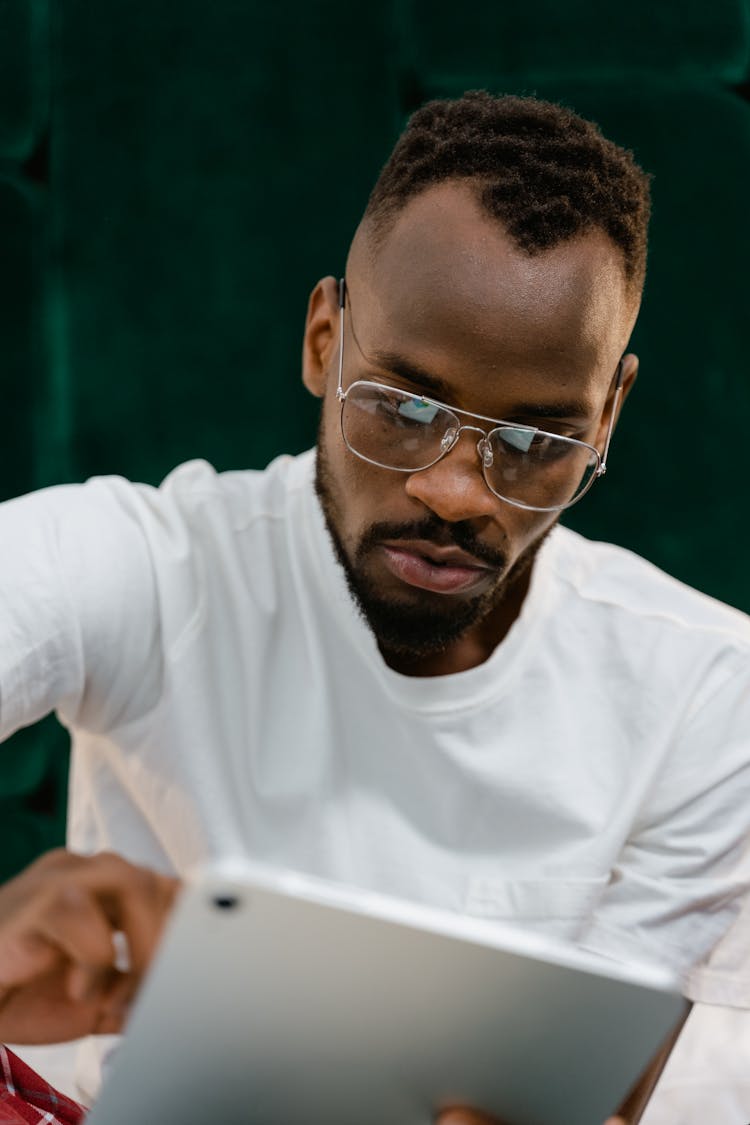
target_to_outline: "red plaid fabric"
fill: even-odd
[[[84,1108],[57,1091],[5,1046],[0,1045],[0,1125],[79,1125],[83,1122]]]

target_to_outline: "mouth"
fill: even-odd
[[[380,546],[386,567],[397,578],[409,585],[435,593],[447,595],[463,593],[488,585],[497,573],[495,569],[455,547],[441,547],[427,540],[397,541],[383,541]]]

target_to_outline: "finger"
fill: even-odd
[[[89,1003],[95,1000],[101,1001],[111,990],[115,980],[118,975],[112,967],[99,968],[83,964],[73,964],[67,968],[66,994],[73,1002]]]
[[[143,869],[136,869],[132,875],[132,888],[120,895],[115,905],[117,924],[124,938],[124,947],[121,951],[129,971],[139,977],[144,973],[151,961],[161,938],[167,920],[171,912],[179,886],[178,881]]]
[[[79,885],[67,885],[49,899],[46,904],[39,906],[34,936],[40,937],[56,948],[73,964],[94,972],[112,970],[115,954],[112,937],[112,925],[102,905],[92,893]]]
[[[99,1003],[99,1023],[97,1027],[97,1034],[107,1034],[122,1030],[124,1024],[129,1016],[131,1007],[137,990],[137,980],[131,975],[115,974],[109,988],[102,996]]]
[[[85,857],[69,856],[68,882],[80,893],[88,892],[90,898],[97,902],[98,908],[108,922],[109,932],[121,930],[125,937],[127,968],[140,977],[150,962],[179,888],[179,881],[133,865],[114,853],[101,853],[95,856]],[[111,937],[106,939],[106,961],[103,963],[105,940],[100,927],[96,927],[97,955],[93,964],[111,964],[110,949]],[[62,876],[58,869],[54,875],[59,885]]]
[[[81,964],[93,968],[104,968],[112,964],[111,926],[99,903],[79,887],[65,885],[59,888],[42,887],[4,927],[0,947],[0,984],[7,986],[17,986],[65,961]]]
[[[28,984],[12,991],[0,1009],[0,1041],[8,1040],[21,1043],[55,1042],[87,1035],[95,1031],[101,1017],[100,999],[96,997],[90,1001],[71,1001],[65,989],[66,981],[65,974],[57,969],[50,973],[37,977]]]
[[[115,902],[111,904],[112,916],[117,918],[117,925],[123,928],[112,933],[115,950],[115,968],[119,971],[111,976],[108,989],[100,998],[101,1017],[97,1030],[98,1034],[120,1031],[127,1017],[145,971],[149,965],[180,887],[178,879],[162,876],[144,869],[132,868],[127,877],[131,883],[130,888],[123,887]]]
[[[79,918],[80,924],[93,925],[92,910],[97,912],[96,934],[92,933],[86,958],[79,944],[73,944],[79,935],[71,935],[65,951],[72,957],[79,952],[78,963],[70,972],[70,996],[77,999],[86,999],[98,995],[102,997],[116,987],[114,994],[124,1006],[132,997],[152,957],[173,902],[178,885],[178,881],[132,866],[114,855],[102,858],[85,876],[99,897],[88,899],[88,919]],[[120,977],[125,983],[118,985]]]
[[[441,1112],[436,1119],[435,1125],[504,1125],[498,1118],[491,1117],[476,1110],[465,1107],[452,1107]]]
[[[110,974],[98,998],[99,1009],[103,1017],[114,1020],[121,1024],[128,1016],[133,1002],[140,985],[141,977],[134,973],[119,970]]]
[[[105,1010],[100,1013],[96,1023],[91,1033],[97,1035],[113,1035],[123,1033],[127,1017],[127,1012],[121,1013]]]

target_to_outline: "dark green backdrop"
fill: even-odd
[[[343,0],[272,5],[252,0],[168,0],[158,5],[140,0],[0,0],[0,374],[4,421],[0,460],[0,496],[96,473],[120,473],[155,483],[179,460],[202,455],[223,467],[261,466],[279,451],[299,451],[314,438],[316,408],[298,385],[300,335],[307,293],[320,275],[338,272],[369,188],[406,114],[425,98],[476,87],[553,96],[593,118],[654,172],[653,247],[644,309],[635,341],[643,372],[616,436],[607,478],[570,520],[585,533],[627,544],[694,585],[750,611],[745,455],[750,404],[750,372],[747,358],[750,143],[750,0],[596,2],[474,3],[462,17],[447,0],[400,0],[359,6]],[[65,735],[50,720],[9,740],[0,758],[0,878],[62,835],[67,752]]]

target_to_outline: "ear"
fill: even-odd
[[[339,292],[337,280],[329,276],[319,281],[313,290],[309,298],[302,352],[302,371],[303,383],[310,393],[317,397],[324,397],[331,362],[337,352],[339,332]]]
[[[634,354],[628,353],[622,357],[622,373],[621,392],[617,404],[616,413],[613,424],[613,432],[616,427],[623,404],[631,390],[637,376],[639,365],[638,357]],[[600,444],[605,441],[609,423],[610,412],[614,404],[616,389],[613,382],[605,407],[599,428],[598,439],[598,448],[602,449]]]
[[[622,361],[623,365],[622,392],[618,407],[618,416],[624,402],[633,386],[636,379],[639,367],[639,358],[633,353],[624,354]],[[617,416],[614,421],[617,422]]]

